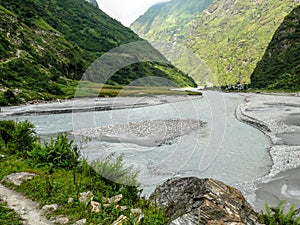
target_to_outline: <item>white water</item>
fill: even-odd
[[[87,143],[78,143],[83,147],[82,152],[89,160],[104,158],[114,152],[117,155],[122,155],[126,165],[131,165],[140,170],[139,179],[145,194],[149,194],[160,183],[173,176],[187,176],[210,177],[232,184],[253,180],[268,174],[272,163],[267,150],[270,145],[268,138],[258,130],[237,120],[234,115],[236,106],[244,100],[239,94],[223,94],[215,92],[205,92],[204,97],[185,101],[147,107],[95,112],[26,116],[13,117],[13,119],[28,120],[35,124],[37,133],[43,135],[47,135],[59,132],[72,131],[76,129],[95,127],[119,123],[150,120],[177,119],[195,119],[207,122],[206,126],[174,140],[167,144],[153,147],[147,147],[129,143],[112,143],[99,140],[93,140]]]

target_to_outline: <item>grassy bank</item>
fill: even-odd
[[[116,158],[112,157],[102,161],[98,160],[90,164],[84,159],[80,157],[80,151],[76,145],[71,140],[70,142],[65,134],[60,134],[56,138],[45,144],[41,144],[34,133],[34,127],[28,122],[24,122],[16,123],[12,121],[0,121],[0,153],[6,156],[0,160],[0,180],[11,173],[18,172],[32,172],[39,175],[28,181],[18,186],[3,182],[9,187],[40,203],[41,206],[52,204],[58,204],[58,209],[48,216],[51,217],[60,215],[67,216],[71,224],[78,220],[85,218],[88,224],[111,224],[122,215],[128,217],[122,224],[167,224],[167,219],[163,213],[154,207],[146,200],[139,198],[140,191],[138,188],[136,178],[137,172],[131,168],[126,168],[123,163],[121,158]],[[81,192],[92,192],[94,196],[92,200],[100,203],[99,212],[92,212],[91,207],[91,202],[81,202],[79,198]],[[122,200],[107,205],[106,199],[122,194]],[[137,208],[141,210],[141,214],[133,214],[131,210]],[[10,213],[5,211],[5,214],[0,216],[9,218]],[[140,215],[144,215],[142,221],[138,222]],[[4,206],[0,205],[0,211]]]

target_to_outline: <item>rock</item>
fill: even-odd
[[[141,223],[142,219],[144,218],[144,214],[142,214],[138,215],[135,219],[134,217],[133,224],[137,224]]]
[[[91,207],[91,212],[96,213],[100,212],[100,203],[99,203],[95,201],[91,201],[90,206],[91,204],[92,209]]]
[[[65,224],[69,223],[69,218],[65,216],[61,215],[58,215],[60,216],[50,218],[51,221],[56,224]]]
[[[20,172],[18,173],[13,173],[3,178],[3,181],[14,184],[14,185],[19,186],[24,182],[31,179],[36,176],[38,176],[37,174],[25,172]]]
[[[120,194],[113,197],[109,198],[107,198],[103,197],[103,200],[104,202],[109,204],[116,203],[122,200],[123,196],[124,195]]]
[[[84,218],[84,219],[79,220],[74,223],[73,225],[84,225],[87,221],[88,220]]]
[[[78,198],[79,202],[87,204],[91,202],[94,197],[93,193],[90,191],[86,192],[79,193],[79,194]]]
[[[132,209],[129,211],[133,214],[142,214],[142,210],[139,208],[135,208],[137,209]]]
[[[43,210],[46,212],[52,211],[50,212],[55,211],[58,209],[58,205],[56,204],[52,204],[50,205],[46,205],[42,207],[42,211]]]
[[[68,198],[68,203],[73,203],[74,201],[74,199],[72,198]]]
[[[111,224],[112,225],[118,225],[122,224],[123,221],[127,219],[127,217],[123,215],[121,215],[118,219]]]
[[[201,179],[194,177],[187,177],[183,178],[176,178],[170,179],[161,185],[157,187],[153,194],[150,196],[149,200],[164,211],[169,219],[169,225],[186,224],[190,225],[209,224],[244,224],[255,225],[257,221],[257,217],[255,212],[243,196],[240,191],[227,185],[222,182],[210,179]]]
[[[134,217],[135,215],[134,221],[133,219],[134,224],[139,224],[144,217],[144,214],[143,214],[141,209],[139,208],[135,208],[137,209],[132,209],[130,210],[131,214],[130,212],[130,217]]]
[[[123,206],[117,205],[116,206],[115,208],[121,211],[127,210],[128,209],[127,206]]]

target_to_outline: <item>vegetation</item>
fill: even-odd
[[[12,209],[8,208],[8,207],[5,203],[0,200],[0,224],[3,225],[21,225],[23,224],[22,220]]]
[[[300,223],[300,216],[296,216],[297,211],[292,204],[287,213],[285,210],[285,201],[280,201],[277,205],[276,207],[269,207],[266,203],[265,208],[266,206],[266,212],[258,215],[259,221],[260,223],[268,225],[299,225]]]
[[[298,6],[286,17],[284,21],[275,33],[261,61],[259,61],[256,68],[251,76],[251,86],[254,88],[267,89],[271,89],[295,91],[300,90],[300,6]]]
[[[68,0],[64,1],[54,0],[18,0],[14,1],[2,0],[0,7],[1,18],[0,25],[1,30],[0,35],[0,105],[17,104],[21,102],[36,99],[48,100],[57,98],[73,97],[64,91],[69,86],[75,85],[73,81],[81,78],[92,62],[110,50],[131,42],[143,41],[134,32],[109,17],[96,7],[83,0]],[[165,63],[163,65],[149,62],[139,63],[115,72],[114,76],[106,82],[113,85],[126,85],[141,77],[162,76],[176,83],[180,86],[195,86],[194,81],[185,74],[167,63],[165,58],[149,44],[145,44],[149,54],[161,58]]]
[[[123,214],[129,218],[122,224],[136,224],[136,216],[130,216],[130,209],[136,208],[140,208],[144,215],[142,224],[167,224],[167,219],[162,212],[150,205],[148,201],[139,198],[140,190],[135,186],[126,185],[123,181],[128,181],[132,184],[136,184],[136,171],[125,167],[121,158],[117,157],[116,160],[107,159],[103,161],[96,161],[91,165],[84,159],[80,158],[77,146],[67,139],[66,134],[59,134],[56,139],[42,145],[36,140],[38,140],[33,132],[21,139],[19,144],[26,144],[30,143],[31,149],[27,149],[27,154],[17,152],[13,149],[15,136],[15,130],[25,126],[30,127],[27,122],[0,121],[2,125],[7,127],[6,133],[1,131],[0,136],[0,154],[4,154],[5,158],[0,160],[0,181],[5,176],[14,172],[33,172],[39,175],[17,187],[10,184],[6,184],[23,193],[30,198],[41,203],[41,205],[50,204],[58,204],[59,208],[50,216],[60,215],[64,215],[69,217],[71,223],[86,217],[88,224],[110,224]],[[78,193],[90,191],[94,194],[93,200],[101,203],[101,213],[96,213],[91,212],[89,204],[81,203],[78,198]],[[104,207],[104,202],[103,197],[111,197],[122,193],[123,197],[120,202]],[[0,220],[3,219],[11,220],[11,212],[0,202],[0,212],[4,210],[4,214],[0,213]],[[119,208],[117,204],[128,207],[125,211]],[[111,176],[117,179],[110,179]],[[19,224],[17,222],[9,224]]]
[[[282,1],[278,0],[274,1],[261,1],[257,0],[235,1],[222,0],[214,1],[189,1],[192,5],[188,7],[198,9],[199,4],[203,4],[203,8],[199,8],[198,13],[186,11],[190,16],[184,16],[187,20],[183,23],[177,14],[187,4],[186,1],[173,0],[168,3],[152,7],[145,15],[140,17],[131,27],[139,34],[151,42],[160,41],[168,41],[167,45],[160,43],[155,46],[177,67],[186,72],[188,64],[193,69],[195,69],[195,65],[203,63],[205,65],[199,68],[197,74],[189,73],[197,82],[209,81],[217,85],[235,84],[239,82],[243,84],[250,83],[250,77],[257,63],[262,57],[276,30],[282,22],[284,18],[298,3],[292,0]],[[194,60],[186,60],[187,57],[185,53],[176,58],[172,58],[175,52],[170,48],[170,44],[174,46],[184,47],[191,52],[187,55],[193,55]],[[177,29],[171,29],[174,27],[170,23],[178,25]],[[205,2],[212,4],[204,5]],[[167,55],[170,51],[172,55]]]

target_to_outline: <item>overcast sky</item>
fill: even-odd
[[[123,25],[128,26],[137,19],[140,15],[144,14],[149,7],[157,3],[167,1],[169,0],[97,0],[97,1],[99,5],[100,9],[112,17],[116,19],[122,23]]]

